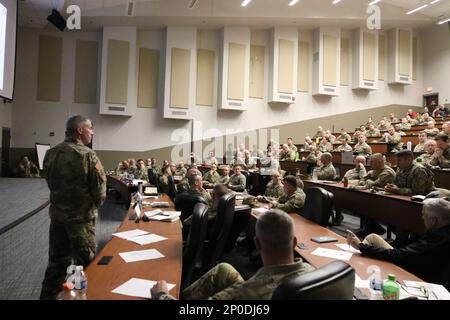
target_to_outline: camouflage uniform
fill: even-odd
[[[318,146],[318,149],[322,152],[331,152],[333,149],[332,143],[328,142],[325,144],[320,143]]]
[[[295,157],[295,152],[293,152],[292,150],[288,152],[282,151],[280,152],[279,159],[281,161],[294,161]]]
[[[280,198],[284,194],[283,185],[281,182],[275,183],[272,180],[267,184],[265,192],[265,197],[269,198],[269,200],[276,200]]]
[[[178,193],[185,192],[191,189],[190,188],[189,182],[187,177],[185,177],[178,183],[177,187],[177,191]]]
[[[351,146],[347,144],[348,145],[341,145],[337,147],[334,151],[339,152],[349,152],[353,151],[352,147]]]
[[[283,282],[290,278],[296,277],[304,273],[314,271],[313,267],[307,263],[304,263],[301,259],[297,259],[294,263],[286,265],[276,265],[263,267],[252,277],[245,282],[242,277],[234,267],[226,263],[220,263],[210,270],[181,293],[180,298],[186,300],[270,300],[275,289]],[[169,294],[162,294],[158,299],[165,300],[173,300],[174,298]]]
[[[334,142],[335,144],[336,138],[334,135],[330,134],[331,135],[325,135],[325,136],[329,142],[333,144]]]
[[[433,154],[424,153],[415,159],[415,162],[419,164],[429,169],[437,169],[440,167],[436,166],[432,166],[430,163],[433,158]]]
[[[395,117],[394,118],[390,118],[391,125],[393,123],[398,123],[399,121],[399,119]]]
[[[230,179],[230,177],[228,174],[227,176],[221,175],[218,181],[219,184],[227,185]]]
[[[377,129],[373,129],[375,130],[367,130],[365,133],[366,137],[377,137],[381,136],[380,131]]]
[[[230,177],[227,187],[228,185],[228,188],[234,191],[241,192],[245,191],[246,185],[246,177],[241,173],[239,176],[235,174],[234,174]]]
[[[298,188],[297,189],[297,190],[292,194],[288,196],[288,195],[283,194],[279,199],[275,208],[280,209],[288,213],[290,213],[294,212],[299,213],[301,208],[303,207],[306,199],[306,196],[302,189]]]
[[[169,179],[168,175],[164,174],[164,175],[159,176],[159,185],[160,189],[159,192],[161,193],[168,194],[169,190]]]
[[[403,130],[411,130],[411,124],[409,123],[401,123],[400,125],[400,129]]]
[[[421,153],[426,151],[425,148],[426,142],[422,142],[415,146],[415,147],[413,151],[415,153]]]
[[[204,175],[203,180],[205,181],[206,185],[211,185],[215,184],[219,181],[220,177],[219,173],[216,171],[209,171]]]
[[[177,168],[177,170],[175,172],[174,176],[176,176],[185,177],[185,176],[187,173],[187,169],[183,167],[184,168]]]
[[[116,169],[116,175],[121,175],[125,174],[125,172],[127,173],[131,173],[129,168],[125,168],[120,164]]]
[[[214,157],[207,157],[204,162],[207,165],[214,165],[212,164],[218,165],[218,160]]]
[[[67,267],[72,264],[87,266],[94,258],[96,249],[95,232],[95,221],[98,209],[104,201],[106,196],[106,178],[103,166],[93,150],[84,145],[81,141],[66,137],[66,140],[48,151],[45,156],[44,163],[45,176],[50,190],[50,224],[49,261],[42,286],[41,299],[54,299],[60,290],[65,278]]]
[[[434,166],[438,166],[441,168],[450,168],[450,147],[447,148],[447,149],[443,151],[442,156],[436,157],[433,156],[430,162],[430,165]]]
[[[342,134],[337,137],[336,141],[342,142],[343,140],[347,140],[345,141],[350,142],[352,140],[350,135],[348,133],[344,135],[342,135]]]
[[[388,137],[388,142],[387,140],[389,152],[390,151],[398,151],[402,150],[403,144],[401,141],[401,135],[397,132],[396,131],[393,135]]]
[[[405,195],[426,195],[432,191],[436,190],[434,184],[433,180],[434,174],[428,169],[414,162],[410,167],[404,170],[398,168],[396,173],[396,177],[393,183],[400,188],[394,193]]]
[[[317,176],[319,180],[334,180],[336,177],[336,171],[332,163],[330,163],[326,166],[322,165],[319,167],[315,169],[317,173]]]
[[[292,145],[288,145],[292,152],[296,153],[297,151],[298,153],[298,149],[293,143]]]
[[[358,154],[359,155],[367,156],[372,154],[372,150],[370,145],[369,145],[365,142],[363,143],[357,143],[354,147],[354,152]]]
[[[242,170],[246,171],[250,169],[254,169],[256,166],[256,162],[251,158],[245,159],[238,157],[237,159],[233,159],[230,164],[231,167],[238,166],[239,166],[243,169]]]
[[[207,203],[210,209],[212,206],[212,198],[211,196],[206,190],[202,189],[203,190],[193,189],[191,188],[186,192],[193,195],[198,195],[202,197]]]
[[[376,128],[381,131],[385,131],[391,126],[387,124],[384,125],[380,125]]]
[[[134,175],[136,179],[140,179],[147,180],[148,178],[148,174],[146,169],[145,168],[143,169],[138,168],[134,171]]]
[[[396,174],[394,170],[388,166],[385,166],[383,169],[379,170],[370,170],[365,177],[360,180],[359,185],[361,186],[365,186],[371,188],[384,188],[387,184],[392,183],[393,183]]]
[[[359,166],[358,167],[350,170],[345,173],[344,178],[348,179],[349,180],[360,180],[364,178],[367,174],[365,167],[361,169]]]
[[[314,151],[310,153],[305,159],[305,161],[309,163],[316,164],[319,159],[320,159],[321,155],[321,153],[320,152],[317,156]]]
[[[423,131],[426,133],[427,133],[428,138],[431,139],[435,137],[435,136],[439,134],[439,132],[440,132],[438,128],[428,129],[428,128]]]
[[[19,177],[26,178],[40,178],[39,170],[37,166],[31,161],[29,161],[26,167],[21,164],[19,164]]]

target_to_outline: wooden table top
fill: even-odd
[[[165,280],[169,283],[175,284],[175,286],[170,292],[175,298],[179,297],[181,281],[182,265],[182,242],[181,221],[179,220],[172,223],[155,221],[145,222],[141,221],[137,223],[133,220],[128,220],[128,218],[134,211],[130,209],[124,221],[118,229],[117,232],[139,229],[168,238],[162,241],[142,246],[133,242],[116,237],[111,239],[86,269],[88,280],[88,289],[87,296],[89,300],[118,300],[141,299],[136,297],[126,296],[113,293],[111,291],[132,278],[137,278],[156,281],[159,280]],[[122,252],[151,249],[155,248],[166,257],[158,259],[126,263],[118,254]],[[175,210],[172,202],[166,194],[156,199],[147,199],[148,202],[161,201],[166,201],[170,203],[170,208],[160,208],[164,211],[171,211]],[[104,256],[114,256],[109,265],[98,265],[97,262]],[[148,207],[143,211],[152,210],[152,207]]]

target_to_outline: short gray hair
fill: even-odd
[[[83,116],[79,115],[76,115],[69,118],[66,123],[66,136],[73,136],[76,132],[77,129],[82,126],[85,122],[89,120],[89,119]]]
[[[429,217],[433,216],[437,218],[441,224],[445,225],[450,224],[450,202],[441,198],[432,198],[423,200],[423,213]]]
[[[196,174],[188,176],[188,182],[190,186],[194,186],[197,181],[201,179],[201,176],[200,176]]]
[[[262,245],[274,249],[283,253],[287,253],[292,250],[292,244],[294,236],[294,220],[285,212],[278,209],[272,209],[262,214],[257,220],[255,229],[257,238],[261,241]]]
[[[326,158],[330,160],[330,162],[333,158],[331,154],[332,153],[326,152],[325,152],[321,154],[321,158]]]

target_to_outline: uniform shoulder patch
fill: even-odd
[[[101,172],[103,169],[103,167],[100,160],[98,159],[97,163],[96,163],[95,167],[98,172]]]

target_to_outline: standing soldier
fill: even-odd
[[[98,210],[106,198],[106,178],[103,166],[93,150],[86,146],[91,142],[94,133],[91,121],[85,117],[77,115],[69,118],[66,124],[66,140],[47,152],[44,161],[44,172],[50,191],[50,210],[49,261],[43,282],[40,299],[55,299],[65,278],[67,267],[72,264],[86,266],[93,260],[96,251],[95,228],[95,222]]]

